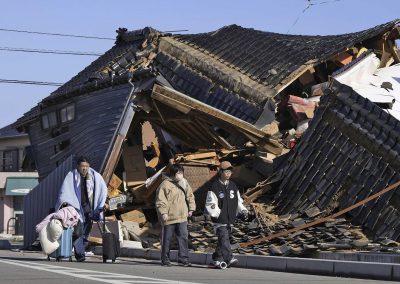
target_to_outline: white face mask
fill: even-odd
[[[183,173],[176,173],[175,176],[175,180],[179,182],[180,181],[183,179]]]

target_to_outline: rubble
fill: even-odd
[[[181,163],[196,196],[197,209],[189,225],[191,249],[211,252],[216,241],[211,224],[203,214],[206,193],[222,160],[229,160],[235,168],[232,176],[252,214],[250,221],[239,221],[233,229],[232,240],[235,249],[238,253],[268,255],[310,255],[317,250],[397,251],[400,238],[399,193],[394,190],[348,212],[339,219],[331,220],[251,245],[245,244],[307,225],[366,199],[400,178],[400,143],[398,78],[400,59],[396,40],[400,38],[399,21],[395,20],[361,32],[334,36],[295,36],[256,31],[234,25],[221,28],[217,31],[195,35],[170,35],[148,28],[131,32],[119,28],[116,46],[34,108],[15,124],[20,130],[29,129],[33,146],[40,154],[36,162],[41,179],[58,170],[64,160],[75,153],[86,151],[94,156],[93,166],[101,172],[108,185],[107,215],[117,221],[122,230],[121,236],[127,241],[141,242],[142,247],[159,247],[159,224],[154,206],[155,193],[171,163]],[[70,98],[79,107],[90,102],[95,106],[82,121],[90,123],[96,120],[96,127],[80,124],[62,125],[46,130],[40,128],[42,117]],[[48,149],[56,149],[50,156]]]

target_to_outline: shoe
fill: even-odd
[[[189,261],[185,261],[183,262],[179,262],[179,265],[186,267],[191,267],[192,265]]]
[[[85,252],[85,256],[92,256],[95,254],[91,251],[87,251],[89,252]]]
[[[84,262],[85,261],[85,257],[83,256],[84,257],[80,257],[75,260],[78,262]]]
[[[161,264],[163,266],[167,266],[168,267],[172,266],[171,262],[169,261],[162,261]]]
[[[239,263],[239,260],[233,257],[229,260],[228,265],[228,267],[232,267],[231,266],[236,264]]]
[[[209,265],[211,266],[218,267],[220,266],[221,262],[221,261],[216,260],[212,260]]]

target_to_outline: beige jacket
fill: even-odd
[[[172,179],[166,177],[162,182],[157,190],[156,197],[156,207],[159,219],[162,225],[168,225],[170,224],[186,222],[188,217],[188,211],[194,211],[196,208],[195,200],[192,189],[185,178],[181,184],[185,185],[181,188],[185,189],[186,195],[183,190],[173,183]],[[164,214],[168,214],[168,219],[165,223],[161,217]]]

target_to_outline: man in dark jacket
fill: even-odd
[[[238,213],[248,216],[248,211],[244,205],[238,189],[234,182],[230,180],[232,173],[232,167],[231,163],[227,161],[222,161],[219,167],[218,179],[213,184],[207,194],[206,205],[206,210],[211,217],[214,224],[214,228],[218,237],[218,243],[215,251],[212,256],[213,261],[211,265],[219,266],[222,261],[227,263],[228,267],[238,262],[237,258],[234,258],[231,250],[230,237],[230,233],[231,227]]]

